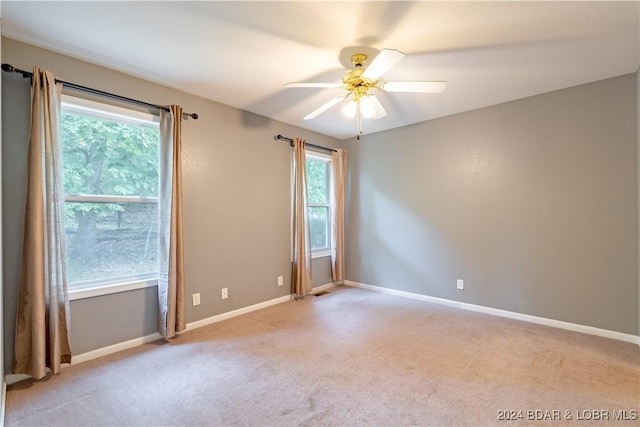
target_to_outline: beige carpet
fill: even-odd
[[[466,425],[471,426],[542,425],[639,425],[640,395],[640,349],[635,345],[353,288],[332,288],[329,294],[289,302],[188,332],[168,343],[150,344],[65,369],[60,375],[36,382],[28,381],[11,386],[7,396],[6,425],[78,425],[141,425],[150,426],[173,425],[304,425],[335,426]],[[521,420],[499,420],[500,410],[512,415]],[[536,411],[537,415],[560,419],[535,421]],[[595,416],[609,420],[586,420]]]

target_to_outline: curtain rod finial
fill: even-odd
[[[182,115],[183,120],[185,117],[186,119],[191,118],[195,120],[197,120],[199,117],[197,113],[189,113],[183,112]]]
[[[2,70],[8,72],[14,72],[15,68],[11,65],[7,63],[3,63],[1,66]]]

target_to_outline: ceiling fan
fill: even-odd
[[[351,56],[351,61],[354,66],[353,70],[344,75],[341,83],[315,83],[311,82],[293,83],[288,83],[283,86],[289,88],[342,88],[348,92],[332,99],[303,118],[309,120],[314,118],[343,101],[350,99],[343,109],[343,113],[349,117],[356,117],[358,129],[358,140],[362,130],[363,119],[378,119],[384,117],[387,113],[373,92],[374,89],[385,92],[400,92],[441,93],[446,87],[446,81],[424,81],[386,82],[378,80],[382,75],[396,64],[405,56],[402,52],[392,49],[383,49],[368,67],[364,68],[363,64],[367,61],[367,54],[357,53]]]

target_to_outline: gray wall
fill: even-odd
[[[637,217],[638,229],[638,275],[637,279],[638,283],[638,304],[637,308],[638,312],[638,335],[640,335],[640,67],[636,73],[636,87],[637,93],[636,104],[637,108],[636,112],[637,116],[637,166],[638,206]]]
[[[187,301],[193,293],[200,292],[202,304],[196,307],[187,304],[186,313],[187,323],[290,294],[290,162],[289,147],[285,142],[272,140],[275,134],[303,137],[318,145],[341,147],[340,141],[296,128],[195,96],[9,39],[2,38],[2,60],[22,69],[31,70],[34,64],[48,69],[65,80],[153,103],[178,103],[188,112],[198,112],[200,119],[183,121],[183,174],[185,250]],[[13,360],[13,335],[19,268],[25,177],[26,148],[29,123],[29,81],[2,72],[3,135],[4,277],[5,367],[10,367]],[[151,288],[71,302],[71,336],[73,352],[77,354],[156,332],[156,289]],[[330,275],[328,258],[314,260],[314,284],[325,284]],[[229,299],[221,300],[219,290],[224,287],[229,288]],[[285,276],[285,286],[277,287],[278,275]]]
[[[348,140],[350,186],[346,268],[348,280],[632,334],[638,334],[638,216],[636,75],[631,74],[367,136],[357,142]],[[465,290],[456,290],[456,278],[465,280]]]

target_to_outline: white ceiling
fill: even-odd
[[[104,1],[62,2],[1,1],[3,35],[118,70],[342,140],[356,135],[356,122],[343,117],[338,106],[308,122],[301,118],[343,91],[339,89],[283,89],[283,83],[298,81],[339,82],[348,69],[350,55],[361,51],[372,56],[382,48],[399,49],[407,56],[381,78],[386,81],[419,80],[446,80],[448,87],[442,94],[381,93],[379,97],[389,114],[378,121],[365,121],[364,134],[375,132],[636,71],[640,61],[640,2],[513,2],[170,2],[112,2]]]

